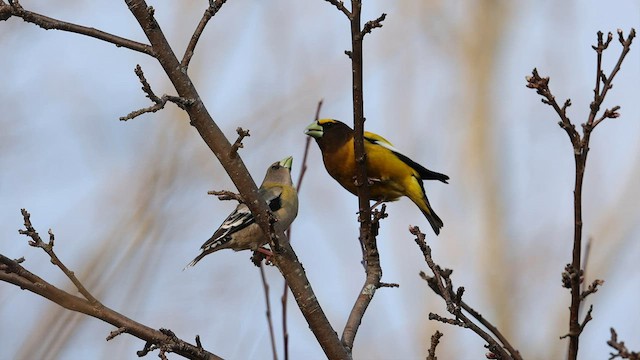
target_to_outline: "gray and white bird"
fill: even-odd
[[[245,204],[241,203],[235,209],[224,221],[220,227],[216,230],[210,239],[201,246],[201,253],[184,268],[193,266],[208,254],[224,249],[231,249],[235,251],[248,250],[258,251],[269,240],[255,221],[253,214]],[[298,199],[296,190],[293,186],[291,175],[291,166],[294,159],[290,156],[270,165],[263,181],[258,191],[259,195],[268,205],[277,220],[274,226],[277,231],[286,231],[297,215],[298,209]]]

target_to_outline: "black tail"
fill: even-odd
[[[422,212],[430,224],[432,228],[436,235],[439,235],[440,229],[444,226],[443,222],[439,217],[433,210],[427,202],[427,205],[430,211],[430,212],[421,209]]]

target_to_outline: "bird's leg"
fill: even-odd
[[[268,249],[261,247],[260,247],[254,251],[251,260],[254,264],[255,266],[259,267],[262,260],[264,260],[267,265],[271,265],[271,259],[274,255],[273,252]]]
[[[267,265],[271,264],[271,259],[273,256],[274,255],[272,251],[268,249],[261,247],[260,246],[257,250],[257,251],[265,256],[265,262]]]

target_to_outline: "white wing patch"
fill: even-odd
[[[371,138],[367,138],[367,140],[375,144],[383,147],[393,152],[401,154],[401,152],[397,149],[390,143],[385,141],[373,139]]]

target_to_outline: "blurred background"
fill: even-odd
[[[417,275],[427,267],[407,227],[420,225],[440,266],[453,268],[455,285],[466,287],[465,300],[498,326],[527,359],[562,359],[565,355],[568,317],[569,291],[561,287],[561,271],[571,259],[574,167],[571,145],[555,114],[524,82],[534,67],[551,79],[550,87],[560,103],[571,97],[570,118],[578,125],[586,120],[594,88],[596,31],[613,32],[616,37],[603,57],[607,75],[621,52],[616,30],[640,29],[640,4],[636,1],[412,1],[393,2],[373,0],[364,3],[363,20],[388,14],[383,26],[365,38],[365,99],[366,129],[382,134],[419,163],[451,177],[450,184],[426,183],[431,203],[446,225],[438,238],[408,198],[391,204],[378,239],[385,282],[400,283],[400,288],[379,290],[355,339],[354,359],[424,359],[434,330],[445,332],[436,354],[445,359],[484,359],[483,341],[470,331],[427,320],[428,312],[446,313],[444,304]],[[225,251],[212,254],[192,269],[181,271],[236,204],[207,196],[207,190],[236,189],[181,110],[175,106],[122,123],[117,118],[149,104],[132,69],[140,63],[156,94],[175,93],[158,64],[147,56],[86,37],[58,31],[45,31],[14,17],[0,24],[0,110],[0,253],[13,258],[26,257],[25,267],[56,285],[75,293],[70,283],[40,250],[31,248],[17,230],[24,226],[19,208],[27,208],[39,233],[54,230],[58,255],[105,305],[149,326],[168,328],[189,342],[199,333],[205,348],[228,359],[272,358],[259,270],[249,262],[250,253]],[[240,154],[259,184],[268,165],[288,155],[295,156],[293,176],[298,178],[305,141],[303,128],[312,121],[318,100],[324,99],[321,115],[352,123],[350,62],[343,51],[350,48],[349,26],[345,16],[327,2],[230,0],[207,26],[188,70],[212,116],[233,142],[238,125],[251,131]],[[605,121],[593,134],[584,187],[584,234],[593,240],[585,278],[607,281],[586,303],[594,305],[594,317],[581,337],[580,358],[606,359],[611,326],[633,351],[640,349],[640,268],[640,206],[640,100],[640,42],[637,38],[603,106],[621,105],[621,118]],[[358,241],[357,200],[326,175],[317,146],[312,142],[307,175],[300,192],[300,208],[291,239],[331,324],[340,334],[364,278]],[[105,342],[112,325],[65,310],[38,296],[3,282],[0,286],[0,359],[133,359],[145,343],[127,334]],[[24,8],[145,42],[145,37],[125,5],[119,2],[25,3]],[[164,31],[180,57],[207,2],[150,2]],[[323,353],[290,296],[289,311],[290,354],[293,359],[323,359]],[[283,283],[277,268],[266,268],[281,358],[280,299]]]

